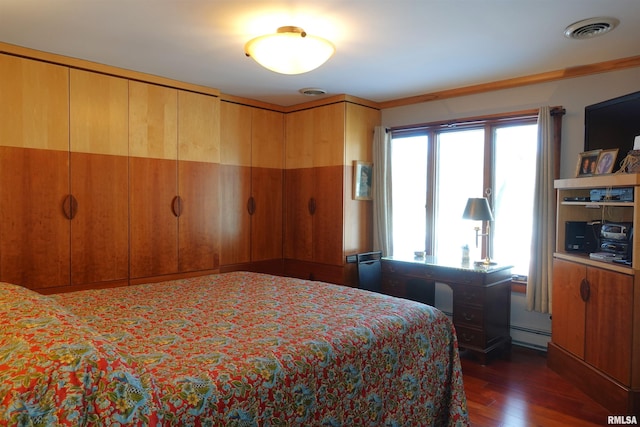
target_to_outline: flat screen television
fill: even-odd
[[[617,158],[614,167],[614,172],[620,168],[620,163],[633,148],[635,136],[640,135],[640,91],[584,107],[585,109],[585,131],[584,152],[599,149],[619,149]]]

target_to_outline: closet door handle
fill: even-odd
[[[316,211],[316,201],[313,197],[309,199],[308,206],[309,213],[312,215],[314,215]]]
[[[180,217],[181,214],[183,209],[181,197],[179,196],[175,196],[172,202],[172,209],[174,216],[179,217]]]
[[[78,204],[77,200],[73,195],[69,194],[65,198],[63,202],[63,211],[66,218],[70,220],[74,218],[77,213],[78,208]]]
[[[250,216],[254,214],[256,209],[256,205],[255,200],[253,196],[250,196],[247,203],[247,210]]]
[[[581,298],[584,302],[588,302],[590,298],[590,284],[588,280],[583,278],[580,284],[580,294]]]

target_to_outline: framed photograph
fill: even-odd
[[[361,161],[353,161],[353,200],[372,200],[372,163]]]
[[[579,154],[578,161],[576,169],[576,177],[591,176],[595,174],[599,156],[602,150],[591,150],[593,151],[584,152]]]
[[[618,153],[619,149],[609,149],[607,150],[602,150],[598,157],[596,169],[596,174],[608,174],[612,172]]]

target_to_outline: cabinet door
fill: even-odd
[[[313,216],[310,211],[317,203],[313,197],[313,192],[315,176],[315,172],[313,168],[285,169],[285,215],[284,250],[285,258],[309,261],[313,261],[312,234],[313,236]]]
[[[0,153],[0,279],[35,289],[69,285],[69,220],[63,215],[62,204],[69,191],[68,141],[69,137],[68,68],[41,62],[0,54]]]
[[[68,159],[68,152],[53,150],[45,150],[10,147],[0,147],[0,280],[24,286],[33,289],[63,286],[69,285],[70,248],[69,243],[70,223],[63,213],[63,204],[69,190]]]
[[[173,89],[132,81],[129,84],[129,149],[130,191],[129,195],[130,217],[130,274],[132,278],[147,277],[178,272],[178,219],[173,209],[173,202],[178,195],[177,178],[177,91]]]
[[[178,91],[179,104],[178,153],[179,163],[178,178],[181,207],[179,219],[179,272],[215,269],[219,268],[219,238],[220,210],[218,181],[220,154],[219,131],[219,99],[210,96],[182,91]]]
[[[585,327],[585,303],[580,296],[580,286],[582,281],[586,279],[586,268],[582,265],[558,259],[553,259],[553,304],[552,327],[552,338],[555,343],[579,357],[584,359]]]
[[[251,218],[251,261],[258,261],[283,258],[283,189],[284,147],[284,118],[282,113],[254,108],[252,114],[251,192],[254,202],[255,210]]]
[[[316,202],[316,211],[313,217],[313,259],[317,262],[327,264],[340,265],[344,264],[343,255],[343,225],[344,221],[343,200],[343,178],[344,168],[340,166],[315,167],[315,174],[314,191]]]
[[[632,338],[633,284],[633,277],[628,275],[606,270],[590,267],[587,274],[590,285],[590,295],[586,311],[586,327],[585,360],[589,363],[626,385],[630,386]]]
[[[71,222],[71,283],[76,285],[110,281],[127,280],[129,271],[129,229],[128,206],[128,158],[119,156],[72,152],[70,156],[71,162],[71,193],[77,202],[77,210]]]
[[[227,265],[250,262],[251,234],[251,219],[246,207],[251,195],[251,108],[227,102],[221,102],[221,167],[220,172],[221,188],[221,204],[223,211],[221,222],[221,265]]]
[[[77,201],[78,209],[71,223],[71,283],[75,285],[128,279],[129,269],[128,169],[128,82],[124,79],[73,69],[70,72],[70,172],[71,193]]]

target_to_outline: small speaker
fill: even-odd
[[[585,237],[587,225],[587,221],[565,221],[565,250],[575,252],[585,252]]]

